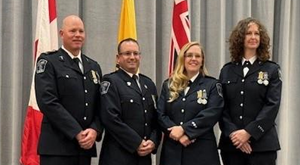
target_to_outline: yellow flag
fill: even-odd
[[[136,27],[135,10],[134,4],[134,0],[123,0],[122,5],[121,11],[119,28],[118,39],[118,43],[124,39],[129,38],[137,39]]]

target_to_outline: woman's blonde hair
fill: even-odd
[[[186,74],[187,74],[185,68],[184,64],[185,62],[185,54],[189,49],[190,47],[195,46],[195,45],[200,47],[201,50],[202,64],[199,70],[199,73],[203,75],[201,76],[205,76],[209,74],[208,73],[205,67],[204,59],[205,55],[202,46],[197,42],[190,42],[186,44],[185,44],[180,51],[180,52],[177,58],[175,68],[170,78],[169,79],[169,85],[170,97],[168,101],[169,102],[171,102],[177,99],[178,97],[180,92],[182,91],[187,87],[189,79]]]

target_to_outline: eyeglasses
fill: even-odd
[[[192,59],[194,56],[196,60],[197,59],[201,58],[201,55],[197,53],[187,53],[183,55],[185,56],[184,57],[191,59]]]
[[[133,54],[135,56],[137,56],[141,54],[141,52],[135,51],[131,52],[129,51],[127,52],[120,52],[119,55],[130,56]]]

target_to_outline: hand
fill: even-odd
[[[243,144],[240,148],[241,151],[247,154],[251,154],[252,150],[252,147],[250,146],[250,142],[247,142]]]
[[[82,132],[79,132],[76,136],[77,141],[79,141],[84,138],[84,135],[81,133],[84,131],[80,131]]]
[[[180,126],[175,126],[168,128],[168,131],[170,131],[169,137],[174,140],[177,141],[184,135],[184,129]]]
[[[189,136],[183,135],[179,140],[179,141],[182,145],[186,147],[192,143],[194,141],[192,141],[187,137]]]
[[[243,144],[247,142],[248,142],[248,141],[251,136],[246,130],[242,129],[240,130],[238,130],[230,134],[230,137],[232,142],[234,146],[236,146],[237,149],[240,149]]]
[[[150,140],[143,140],[139,147],[138,146],[137,152],[139,156],[145,156],[149,154],[155,149],[155,145],[154,142],[153,142]]]
[[[81,131],[80,136],[81,138],[79,140],[77,139],[81,148],[85,149],[89,149],[92,148],[93,144],[94,145],[97,135],[97,132],[93,129],[89,128],[83,131]]]

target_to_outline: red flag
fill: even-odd
[[[171,41],[170,47],[169,62],[168,72],[170,76],[175,66],[175,64],[176,60],[181,48],[187,43],[190,41],[190,23],[189,19],[188,2],[187,0],[174,0],[173,15],[172,20]]]
[[[34,62],[42,52],[49,51],[56,49],[58,49],[58,36],[57,27],[56,4],[56,0],[39,0],[38,3],[37,17],[36,28],[36,36],[34,44]],[[22,139],[21,154],[20,163],[24,165],[39,165],[39,157],[37,154],[37,146],[39,137],[42,118],[42,113],[41,113],[37,104],[36,99],[34,84],[34,72],[31,86],[30,97],[25,120]]]

